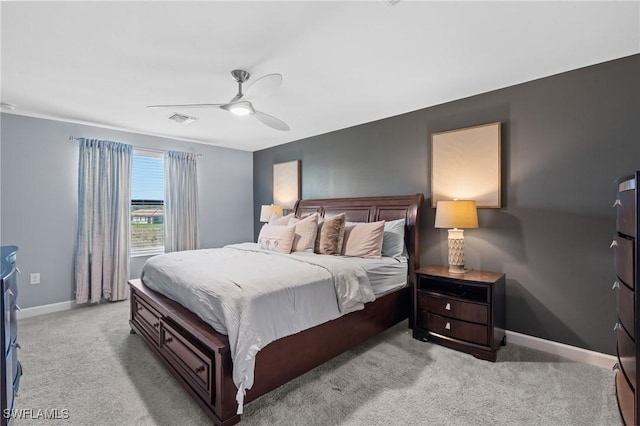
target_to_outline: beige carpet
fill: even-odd
[[[412,339],[406,324],[402,323],[368,342],[247,405],[241,424],[256,425],[620,425],[620,420],[615,400],[612,372],[509,344],[501,349],[496,363],[478,360],[468,355]],[[19,326],[20,357],[24,371],[16,408],[30,410],[33,416],[46,409],[68,410],[68,420],[16,419],[14,425],[210,425],[209,420],[149,351],[138,336],[129,334],[128,317],[128,301],[85,308],[21,320]]]

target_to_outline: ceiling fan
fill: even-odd
[[[244,70],[238,69],[231,71],[232,78],[238,83],[238,92],[231,100],[226,103],[218,104],[197,104],[167,105],[150,105],[146,107],[151,109],[164,108],[219,108],[239,116],[252,115],[264,124],[277,130],[284,131],[289,131],[290,127],[284,122],[277,118],[255,109],[252,103],[249,99],[254,99],[267,96],[276,91],[280,86],[282,82],[282,75],[277,73],[265,75],[257,80],[243,93],[242,85],[249,79],[250,73]]]

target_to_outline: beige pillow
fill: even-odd
[[[281,217],[276,213],[273,213],[271,217],[268,222],[268,224],[273,225],[288,225],[289,220],[294,217],[294,214],[292,213],[285,216]]]
[[[378,221],[380,222],[362,223],[350,226],[347,226],[345,230],[344,243],[342,254],[346,256],[369,258],[381,258],[382,247],[385,221]]]
[[[318,224],[318,213],[314,213],[302,219],[294,217],[289,218],[288,226],[294,226],[294,239],[291,252],[313,252],[317,234]]]
[[[318,234],[316,241],[315,252],[319,254],[333,255],[337,255],[341,254],[343,244],[346,216],[344,212],[323,221],[319,226]]]
[[[261,229],[258,239],[258,244],[259,248],[286,254],[290,254],[295,235],[293,226],[265,224]]]

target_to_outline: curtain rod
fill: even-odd
[[[134,146],[134,150],[135,149],[143,151],[148,151],[150,152],[163,153],[163,154],[167,151],[139,147]],[[72,136],[69,136],[69,140],[74,141],[80,141],[80,138]],[[196,153],[197,158],[198,157],[202,157],[202,154],[200,153]]]

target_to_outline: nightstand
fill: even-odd
[[[463,274],[450,274],[447,266],[429,266],[417,270],[414,291],[413,317],[414,321],[413,337],[420,340],[434,342],[450,348],[468,353],[478,358],[495,362],[499,345],[505,345],[505,274],[473,270]]]

